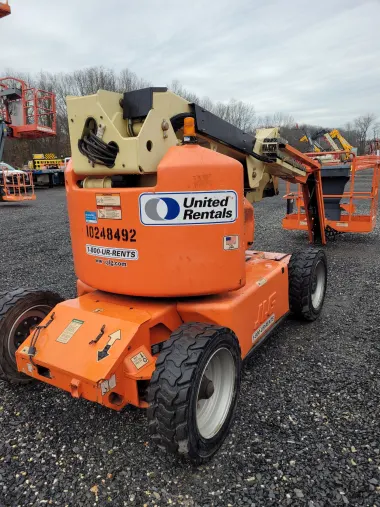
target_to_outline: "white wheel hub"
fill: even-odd
[[[225,348],[220,348],[211,356],[203,371],[197,395],[196,420],[199,433],[204,439],[209,439],[216,435],[221,428],[227,417],[231,407],[235,385],[236,367],[234,360],[230,351]]]
[[[324,293],[326,281],[326,271],[324,263],[321,261],[319,261],[316,266],[312,284],[312,293],[311,298],[314,309],[318,309],[320,306],[323,300]]]

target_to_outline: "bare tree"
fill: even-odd
[[[140,78],[134,73],[126,68],[120,71],[117,81],[116,91],[122,93],[131,91],[152,86],[149,82],[145,80]]]
[[[177,80],[173,80],[170,85],[167,86],[169,90],[187,100],[188,102],[200,104],[200,100],[196,94],[185,89],[181,83]]]
[[[376,118],[374,114],[368,114],[361,116],[357,117],[354,121],[355,128],[357,132],[358,138],[358,142],[359,154],[365,154],[366,142],[367,136],[369,129],[374,122]]]
[[[247,103],[233,99],[232,99],[227,103],[219,102],[215,104],[211,111],[218,116],[246,132],[250,132],[254,129],[256,122],[255,110],[252,104]]]
[[[7,142],[3,159],[16,166],[21,166],[30,159],[32,153],[42,153],[53,152],[60,156],[70,156],[70,145],[67,116],[66,99],[69,95],[79,96],[96,93],[98,89],[105,89],[121,93],[151,86],[149,82],[140,78],[128,68],[123,69],[119,72],[103,67],[93,67],[67,73],[56,73],[42,72],[30,75],[8,69],[0,74],[17,77],[23,80],[31,86],[50,91],[54,91],[56,95],[57,119],[57,137],[25,141]],[[178,80],[174,80],[168,87],[173,92],[183,97],[190,102],[196,103],[225,120],[235,125],[246,132],[254,132],[257,127],[281,127],[281,135],[302,151],[309,151],[307,143],[298,142],[304,133],[304,128],[308,128],[311,134],[321,129],[321,126],[305,125],[296,128],[294,119],[291,115],[278,112],[258,117],[252,104],[234,99],[224,102],[214,102],[208,97],[199,97],[194,93],[186,89]],[[360,147],[360,153],[364,153],[367,138],[372,126],[374,138],[380,136],[380,123],[375,123],[375,116],[368,113],[345,125],[341,132],[352,145]]]
[[[374,139],[378,139],[380,136],[380,123],[378,122],[376,122],[373,126],[372,128],[373,132],[373,137]]]
[[[219,103],[213,103],[209,97],[205,97],[201,98],[184,88],[178,80],[175,80],[167,87],[173,92],[189,101],[189,102],[197,104],[241,129],[248,132],[253,130],[256,123],[255,111],[253,105],[245,102],[232,99],[227,103],[217,102]]]
[[[260,128],[281,127],[285,128],[290,129],[295,127],[295,121],[292,115],[288,114],[285,114],[281,112],[277,112],[272,115],[261,116],[257,118],[257,126]]]

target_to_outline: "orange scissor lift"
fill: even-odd
[[[0,201],[13,202],[35,200],[34,186],[32,174],[31,172],[24,172],[21,174],[18,172],[14,174],[6,169],[2,169],[0,173]],[[0,168],[1,170],[1,163]]]
[[[56,135],[56,109],[54,93],[30,87],[22,80],[12,77],[0,78],[0,163],[6,138],[15,139],[36,139]],[[35,200],[35,195],[32,175],[27,171],[23,176],[18,173],[12,175],[9,171],[3,170],[0,186],[0,199],[4,201],[14,201]]]
[[[344,233],[369,233],[375,228],[379,198],[378,194],[380,175],[380,157],[375,155],[357,156],[351,152],[349,163],[334,162],[323,165],[321,169],[321,175],[325,213],[326,236],[330,239],[335,239],[337,235]],[[291,230],[308,230],[305,208],[305,202],[300,185],[293,185],[287,181],[285,198],[287,202],[287,211],[282,223],[284,229]],[[337,155],[347,153],[344,151],[335,152],[307,153],[309,157],[317,158],[322,155]],[[357,189],[363,187],[370,186],[369,190]]]

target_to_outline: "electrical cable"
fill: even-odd
[[[275,160],[273,160],[270,158],[269,157],[257,154],[256,153],[252,151],[252,152],[247,153],[254,158],[265,163],[266,163],[270,164],[275,162]]]
[[[34,331],[32,336],[31,341],[29,348],[28,353],[29,358],[32,364],[35,365],[33,358],[37,352],[36,347],[36,343],[39,337],[40,333],[42,329],[45,329],[51,324],[55,317],[55,312],[53,312],[48,322],[44,325],[38,325],[33,328]]]
[[[111,168],[114,166],[116,157],[119,151],[117,144],[112,141],[108,144],[103,141],[92,132],[89,132],[89,134],[78,140],[78,148],[81,154],[87,157],[93,164],[97,164],[107,166],[105,167]]]

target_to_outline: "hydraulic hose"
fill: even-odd
[[[92,132],[89,133],[89,134],[78,140],[78,148],[81,154],[87,157],[92,163],[107,166],[105,167],[111,168],[114,166],[116,157],[119,151],[119,149],[116,143],[112,141],[108,144],[103,141]]]

